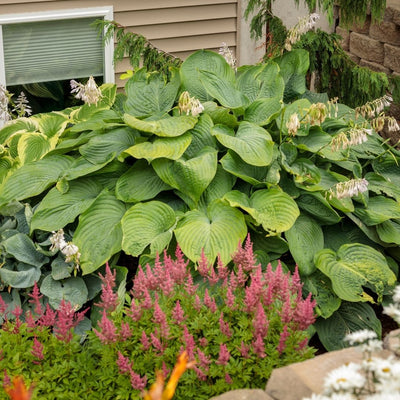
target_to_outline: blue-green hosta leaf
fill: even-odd
[[[152,199],[162,191],[171,189],[171,187],[162,181],[151,166],[149,166],[147,162],[143,160],[139,160],[126,172],[118,179],[116,186],[116,197],[121,200],[126,202],[133,203]]]
[[[394,200],[381,196],[376,196],[369,199],[367,208],[359,207],[355,207],[354,214],[359,218],[368,226],[376,225],[381,223],[390,219],[400,219],[400,204]]]
[[[268,124],[279,115],[282,105],[279,98],[262,98],[257,100],[252,103],[246,108],[244,116],[244,120],[248,121],[260,126],[263,126]]]
[[[386,242],[387,243],[394,243],[398,245],[400,245],[400,225],[399,220],[388,220],[376,226],[377,233],[382,241]]]
[[[302,278],[302,282],[304,282],[303,291],[310,292],[312,293],[313,299],[315,299],[317,303],[315,310],[318,315],[325,319],[329,318],[336,310],[338,310],[342,302],[340,298],[332,291],[332,286],[330,280],[323,274],[318,270],[310,275]]]
[[[35,282],[38,282],[41,276],[41,270],[35,266],[23,263],[19,263],[16,270],[11,270],[5,267],[0,268],[0,278],[3,283],[8,286],[15,288],[28,288],[33,286]]]
[[[145,203],[139,203],[131,207],[126,213],[122,219],[122,229],[123,233],[122,248],[126,253],[135,256],[140,256],[147,246],[152,245],[151,254],[161,253],[163,249],[167,247],[172,237],[172,232],[176,223],[176,215],[174,210],[166,204],[158,201],[152,201]]]
[[[249,122],[244,121],[240,123],[239,128],[235,134],[227,131],[229,128],[219,125],[215,126],[212,130],[212,134],[216,137],[221,144],[237,153],[245,162],[251,165],[262,167],[263,166],[267,166],[272,162],[274,144],[270,135],[265,129]]]
[[[268,167],[258,167],[247,163],[242,160],[236,153],[232,151],[228,151],[226,155],[221,158],[220,162],[223,168],[228,172],[235,176],[240,178],[246,182],[255,185],[265,181],[268,171]]]
[[[197,117],[189,116],[184,115],[180,116],[169,117],[157,120],[140,120],[128,114],[124,114],[124,120],[126,124],[140,131],[151,133],[161,137],[174,137],[182,135],[186,132],[191,129],[196,125],[197,121]]]
[[[31,133],[22,134],[18,141],[18,155],[22,165],[28,162],[35,161],[41,159],[45,155],[53,148],[54,148],[56,143],[52,145],[49,140],[44,134],[36,132]]]
[[[244,193],[237,191],[231,191],[224,196],[224,200],[228,201],[232,207],[239,207],[251,215],[258,224],[262,225],[267,232],[274,234],[286,231],[292,227],[300,213],[296,203],[288,194],[277,189],[270,189],[266,190],[256,190],[249,199]]]
[[[148,79],[130,79],[127,83],[125,89],[127,96],[126,102],[124,104],[124,111],[129,114],[136,117],[143,117],[158,114],[162,114],[169,111],[173,107],[175,99],[177,95],[180,84],[180,78],[176,68],[171,69],[171,82],[165,83],[161,74],[155,74],[149,75]]]
[[[299,208],[306,211],[315,218],[320,221],[324,224],[335,224],[341,221],[342,217],[334,210],[326,199],[321,193],[317,192],[310,192],[312,193],[302,194],[299,198],[295,199],[299,207]]]
[[[22,200],[40,194],[51,185],[55,183],[64,172],[69,169],[74,160],[71,157],[52,155],[37,161],[25,164],[20,168],[16,170],[10,175],[7,176],[0,187],[0,206],[8,203],[14,200]]]
[[[38,251],[35,246],[33,242],[28,235],[22,233],[18,233],[10,237],[3,241],[2,245],[4,246],[6,253],[7,253],[15,257],[18,261],[35,266],[40,268],[43,265],[48,261],[48,258]]]
[[[244,108],[248,105],[249,101],[245,95],[235,87],[234,80],[230,79],[224,79],[212,72],[199,70],[199,76],[201,81],[208,94],[213,98],[217,99],[220,104],[225,107],[232,109]]]
[[[376,250],[369,246],[357,243],[342,245],[336,253],[330,249],[325,249],[316,254],[314,261],[318,269],[331,279],[334,292],[342,299],[353,302],[364,301],[374,302],[373,298],[365,292],[363,287],[367,287],[378,294],[378,301],[381,301],[385,289],[395,284],[396,278],[388,265],[384,256]]]
[[[110,258],[114,254],[121,250],[122,235],[121,220],[126,211],[126,205],[107,192],[103,192],[95,201],[80,217],[78,226],[73,237],[73,243],[78,247],[81,254],[80,263],[83,274],[87,274],[96,270]]]
[[[398,187],[400,186],[400,166],[396,158],[389,154],[385,154],[384,156],[378,157],[372,161],[372,166],[375,172],[385,178],[390,182],[394,184]]]
[[[314,257],[317,252],[323,249],[324,245],[324,239],[322,230],[319,224],[312,218],[302,213],[296,220],[291,228],[285,232],[285,236],[288,243],[290,252],[297,264],[301,274],[307,276],[314,272],[316,268],[314,264]]]
[[[371,330],[377,333],[378,338],[380,338],[382,330],[380,321],[376,316],[374,311],[370,305],[365,303],[355,303],[343,302],[340,308],[334,312],[332,316],[326,320],[319,318],[315,323],[316,330],[319,338],[324,347],[329,351],[338,350],[347,346],[346,341],[343,339],[350,333],[362,330]]]
[[[165,183],[181,192],[190,198],[195,205],[204,191],[208,186],[216,174],[217,166],[217,150],[210,148],[204,148],[197,157],[187,160],[181,159],[174,161],[166,159],[158,159],[153,161],[152,165],[157,174]]]
[[[63,194],[56,188],[51,189],[43,199],[35,211],[31,221],[31,231],[38,229],[49,231],[56,231],[61,228],[72,222],[93,203],[103,188],[94,178],[83,178],[69,182],[69,188],[67,192]]]
[[[62,300],[70,303],[73,307],[77,309],[81,308],[84,303],[86,303],[88,295],[88,291],[84,281],[81,277],[72,277],[61,281],[53,279],[51,275],[46,276],[41,284],[40,289],[41,293],[48,297],[51,306],[56,309],[58,308]]]
[[[397,201],[400,201],[400,187],[394,183],[390,182],[389,180],[382,176],[372,172],[368,172],[370,173],[365,174],[364,178],[368,181],[368,190],[373,192],[377,194],[383,194],[389,196],[393,198]]]
[[[7,123],[4,127],[0,129],[0,143],[4,145],[7,144],[12,137],[18,134],[28,132],[37,132],[39,129],[39,125],[37,121],[30,118],[19,118],[11,121]]]
[[[112,159],[119,156],[122,152],[135,144],[135,139],[140,136],[138,132],[128,127],[114,129],[104,134],[94,136],[84,145],[80,146],[79,151],[82,156],[88,161],[94,164],[102,164],[104,161]]]
[[[320,151],[330,144],[332,139],[332,136],[325,132],[318,126],[312,126],[309,131],[307,136],[297,136],[293,138],[293,142],[300,150],[304,150],[316,153]]]
[[[350,213],[346,213],[346,215],[370,240],[386,248],[387,244],[387,243],[383,242],[379,237],[376,230],[376,226],[368,226],[365,224],[357,217],[352,213],[348,212]]]
[[[234,82],[235,78],[235,74],[233,70],[222,56],[212,51],[206,50],[200,50],[190,55],[182,64],[180,70],[180,75],[183,89],[188,91],[192,96],[203,102],[212,100],[212,97],[207,92],[200,80],[200,71],[208,71],[217,75],[218,77],[231,82]]]
[[[186,150],[190,144],[192,139],[190,133],[186,133],[177,137],[157,137],[152,141],[148,141],[137,144],[125,150],[125,153],[130,155],[137,159],[146,159],[149,163],[158,158],[166,158],[176,160],[180,158]]]
[[[198,210],[188,211],[178,223],[175,233],[176,238],[184,254],[191,260],[195,262],[201,259],[202,249],[209,262],[213,263],[219,254],[223,264],[227,264],[231,259],[232,254],[236,251],[238,243],[243,241],[247,233],[247,227],[243,215],[240,211],[225,204],[218,199],[208,206],[207,213],[204,213]]]
[[[200,115],[198,122],[193,129],[188,132],[191,136],[192,140],[189,146],[184,153],[187,158],[192,158],[196,156],[204,147],[208,146],[214,148],[216,147],[216,140],[211,134],[211,129],[213,125],[213,121],[209,114],[204,113]]]

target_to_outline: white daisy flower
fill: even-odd
[[[366,382],[366,378],[358,371],[361,369],[361,365],[353,363],[349,363],[331,371],[326,377],[324,381],[324,386],[328,395],[335,392],[350,392],[359,389],[363,388]]]

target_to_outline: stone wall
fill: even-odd
[[[369,14],[363,26],[353,26],[348,30],[341,27],[339,19],[339,25],[336,29],[336,33],[342,36],[342,46],[356,63],[369,68],[374,71],[400,75],[400,0],[388,0],[386,10],[383,21],[378,24],[371,23],[371,17]]]

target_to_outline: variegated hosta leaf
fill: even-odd
[[[22,134],[18,141],[18,155],[22,165],[28,162],[39,160],[53,148],[56,146],[54,142],[52,147],[50,141],[43,133],[33,132],[35,133],[29,132],[31,133]]]
[[[27,118],[23,117],[24,118],[19,118],[11,121],[7,123],[7,125],[0,129],[0,143],[3,145],[8,144],[10,139],[15,135],[22,133],[29,132],[35,132],[39,130],[39,125],[37,121],[31,118]]]
[[[220,200],[216,200],[208,206],[207,213],[198,210],[188,211],[178,223],[175,233],[176,238],[184,254],[191,260],[195,262],[199,260],[203,249],[207,259],[213,263],[219,254],[224,265],[230,261],[237,248],[238,243],[243,241],[247,233],[247,228],[243,214],[238,210],[227,205]]]
[[[212,133],[218,140],[222,144],[226,147],[234,151],[248,164],[256,166],[267,166],[272,162],[274,144],[270,135],[266,130],[256,125],[246,121],[240,123],[236,135],[224,126],[218,125],[212,129]]]
[[[158,136],[163,137],[174,137],[182,135],[186,132],[191,129],[196,125],[197,121],[197,117],[189,116],[186,115],[169,117],[157,120],[141,120],[134,117],[128,114],[124,114],[124,122],[131,127],[143,132],[152,133]]]
[[[69,122],[69,117],[61,112],[51,112],[49,113],[37,114],[32,116],[31,119],[37,121],[38,125],[39,131],[45,135],[50,138],[53,137],[59,137],[64,131]]]
[[[72,222],[91,205],[102,190],[102,186],[96,182],[94,178],[83,178],[69,182],[68,191],[63,194],[55,187],[48,192],[34,212],[31,222],[31,231],[38,229],[49,231],[55,231],[63,227]]]
[[[140,202],[140,201],[153,199],[156,195],[162,191],[171,189],[171,187],[162,181],[151,166],[149,166],[147,162],[143,160],[137,160],[133,166],[118,179],[116,186],[116,194],[117,198],[123,201],[133,203]]]
[[[122,202],[118,200],[110,193],[104,191],[95,201],[80,217],[78,226],[74,234],[73,239],[74,244],[78,247],[81,254],[80,260],[80,264],[83,274],[88,274],[96,270],[107,261],[114,254],[121,250],[122,237],[121,220],[126,211],[126,205]]]
[[[208,186],[216,174],[217,166],[217,150],[210,148],[204,148],[197,157],[187,160],[181,159],[174,161],[166,159],[158,159],[153,161],[152,165],[158,176],[167,184],[172,187],[177,189],[189,198],[193,203],[188,206],[194,207],[197,203],[201,195]]]
[[[122,249],[128,254],[135,256],[141,255],[145,248],[150,245],[152,254],[160,252],[167,247],[172,237],[172,231],[176,223],[176,217],[175,212],[171,207],[164,203],[157,201],[152,201],[145,203],[139,203],[133,206],[127,211],[122,220],[122,228],[123,232]]]
[[[342,245],[336,253],[330,249],[325,249],[316,254],[314,262],[319,270],[320,270],[331,279],[333,290],[341,299],[354,302],[361,301],[367,301],[374,302],[373,298],[365,292],[364,287],[368,287],[378,294],[378,301],[381,301],[385,289],[395,284],[396,277],[388,265],[386,259],[381,253],[369,246],[357,243]]]
[[[234,207],[240,207],[251,215],[258,224],[262,225],[265,230],[273,234],[287,231],[292,227],[300,213],[296,203],[288,194],[277,189],[270,189],[266,190],[256,190],[249,199],[245,194],[238,191],[233,191],[228,193],[223,197]]]
[[[5,179],[0,187],[0,206],[4,205],[14,200],[21,200],[35,196],[41,193],[51,185],[55,183],[64,172],[70,168],[74,160],[73,158],[65,156],[51,155],[37,161],[25,164]]]
[[[128,154],[137,159],[145,158],[149,163],[158,158],[166,158],[176,160],[180,158],[191,143],[191,136],[188,132],[182,135],[177,137],[167,137],[155,138],[154,141],[148,141],[137,144],[125,150],[124,153]]]
[[[319,224],[313,219],[305,214],[301,214],[290,229],[285,232],[285,236],[288,242],[290,251],[302,275],[309,275],[316,270],[314,263],[314,255],[324,247],[324,238],[322,230]]]
[[[361,219],[367,226],[376,225],[390,219],[400,219],[400,204],[392,199],[381,196],[376,196],[369,199],[367,208],[357,207],[355,208],[354,213],[357,217]]]

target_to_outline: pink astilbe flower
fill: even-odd
[[[201,347],[205,347],[207,346],[209,342],[208,341],[204,336],[203,338],[201,338],[198,340],[199,344]]]
[[[43,296],[44,295],[40,295],[40,291],[37,285],[37,283],[35,280],[33,288],[32,293],[28,294],[28,295],[31,299],[30,298],[29,303],[34,304],[34,311],[37,316],[41,316],[43,313],[43,308],[41,303],[40,300]],[[1,314],[1,309],[0,312]]]
[[[161,309],[158,301],[158,297],[157,297],[154,305],[154,309],[153,318],[154,322],[160,326],[161,334],[161,336],[167,339],[169,335],[169,328],[167,323],[167,319],[165,314]]]
[[[129,374],[130,378],[131,385],[134,389],[142,391],[145,387],[147,382],[147,378],[144,376],[145,377],[140,377],[140,375],[135,372],[134,372],[132,364],[129,359],[128,357],[124,357],[120,351],[118,351],[118,355],[117,364],[120,374]]]
[[[191,274],[188,274],[185,284],[185,290],[189,296],[193,296],[196,292],[198,288],[199,285],[194,285],[193,282],[193,278]]]
[[[232,379],[228,373],[226,373],[225,376],[225,381],[227,384],[231,384],[233,383]]]
[[[5,320],[6,313],[6,309],[7,311],[8,306],[3,299],[1,295],[0,296],[0,314]]]
[[[121,323],[120,333],[119,331],[119,337],[120,341],[125,341],[132,336],[132,332],[128,323],[123,321]]]
[[[194,357],[195,346],[195,341],[193,335],[190,334],[186,325],[184,325],[183,328],[183,341],[185,345],[185,349],[188,355],[189,359],[193,359]]]
[[[144,350],[148,350],[150,348],[151,344],[149,339],[145,332],[146,331],[142,331],[141,339],[140,340]]]
[[[229,339],[232,335],[232,333],[230,329],[229,324],[227,321],[224,321],[224,316],[223,312],[221,312],[219,320],[219,326],[221,333],[228,337]]]
[[[44,348],[43,344],[39,342],[35,335],[31,352],[31,354],[37,359],[32,362],[35,364],[40,364],[40,361],[44,359],[43,348]]]
[[[259,302],[256,307],[256,311],[255,316],[253,322],[254,333],[254,337],[260,336],[264,339],[267,335],[269,326],[269,322],[266,316],[263,305]]]
[[[194,309],[198,312],[201,310],[202,306],[202,304],[199,296],[196,293],[195,298],[195,300],[193,305]]]
[[[209,289],[205,289],[204,300],[204,305],[211,310],[212,313],[216,312],[217,308],[216,304],[215,299],[210,297],[208,290]]]
[[[311,294],[310,292],[305,300],[300,301],[296,303],[296,308],[294,312],[294,316],[293,317],[294,321],[298,323],[298,329],[303,330],[307,329],[309,326],[315,322],[314,308],[316,304],[316,300],[311,300]]]
[[[103,281],[101,286],[102,290],[100,298],[101,298],[101,303],[95,304],[104,310],[109,313],[113,311],[117,308],[118,304],[118,294],[113,292],[113,289],[116,285],[115,281],[116,279],[116,269],[112,273],[107,261],[106,266],[105,275],[103,276],[99,274],[100,279]]]
[[[132,370],[131,369],[130,376],[130,382],[132,387],[137,390],[142,391],[145,389],[147,382],[147,378],[146,376],[140,377],[140,375],[135,372]]]
[[[235,308],[235,296],[230,286],[227,289],[225,299],[225,303],[229,309],[233,311]]]
[[[296,349],[297,351],[301,351],[307,346],[308,342],[308,338],[306,338],[302,340],[298,345]]]
[[[37,321],[40,326],[49,327],[53,327],[56,321],[56,317],[57,315],[56,311],[52,310],[49,304],[47,302],[46,306],[45,311],[38,321]]]
[[[37,324],[37,320],[33,317],[32,313],[29,309],[25,314],[25,322],[29,330],[32,331],[36,328]]]
[[[230,358],[230,353],[226,345],[227,344],[220,344],[219,356],[217,362],[216,360],[216,364],[221,365],[227,365],[228,362]]]
[[[199,365],[204,371],[208,371],[209,370],[209,366],[211,363],[212,362],[210,358],[205,355],[204,352],[199,349],[197,349],[197,353],[198,357]]]
[[[72,333],[72,329],[78,325],[80,321],[84,318],[84,314],[87,310],[87,309],[82,312],[75,314],[74,310],[69,302],[67,302],[63,299],[60,303],[59,307],[56,313],[56,318],[54,324],[54,332],[57,339],[66,342],[66,343],[71,341],[73,336]]]
[[[138,322],[141,318],[142,314],[142,310],[141,306],[136,303],[135,299],[132,299],[131,304],[129,310],[127,310],[126,314],[131,318],[133,322]]]
[[[164,377],[168,376],[168,375],[170,372],[171,371],[170,368],[169,369],[163,360],[162,367],[162,369],[161,367],[163,374]]]
[[[241,342],[241,346],[239,350],[242,357],[246,359],[250,357],[249,352],[251,348],[251,346],[250,345],[246,345],[242,340]]]
[[[16,306],[11,312],[14,317],[15,315],[15,320],[13,328],[13,333],[15,334],[19,333],[20,328],[22,324],[22,322],[20,318],[23,313],[23,311],[21,307],[20,306]]]
[[[265,350],[265,346],[263,337],[260,335],[258,335],[252,343],[253,350],[256,355],[260,358],[262,358],[266,357]]]
[[[238,264],[238,269],[236,277],[238,284],[238,286],[243,287],[244,287],[247,281],[248,277],[244,272],[243,268],[241,264]]]
[[[171,316],[175,323],[179,325],[186,319],[184,315],[184,312],[180,304],[180,302],[181,301],[177,300]]]
[[[94,333],[95,333],[103,344],[109,344],[117,342],[118,337],[117,333],[117,329],[113,321],[109,319],[105,310],[103,310],[101,319],[98,323],[99,330],[93,328]]]
[[[162,267],[162,263],[160,262],[159,255],[157,255],[154,269],[155,273],[154,274],[149,264],[146,264],[146,286],[148,290],[156,290],[159,286],[159,280],[156,275],[157,274],[159,273],[159,269],[163,270]],[[164,276],[161,277],[164,278]]]
[[[250,239],[250,235],[248,233],[244,247],[242,248],[240,241],[236,252],[233,256],[233,261],[236,265],[240,264],[245,271],[251,271],[256,265],[256,260],[254,256],[252,243]]]
[[[119,373],[122,374],[129,374],[132,369],[132,365],[128,357],[123,356],[123,355],[119,350],[118,352],[117,364],[119,371]]]
[[[299,270],[297,264],[296,264],[294,273],[293,273],[291,281],[291,289],[293,293],[298,292],[302,293],[301,292],[303,285],[300,279]]]
[[[8,386],[12,385],[11,384],[11,379],[8,374],[6,369],[4,369],[3,372],[4,375],[3,380],[3,387]]]
[[[147,287],[146,285],[147,285],[146,277],[141,266],[139,264],[135,277],[133,281],[133,287],[131,291],[133,298],[140,298],[143,296],[144,292]]]
[[[288,326],[286,325],[285,325],[282,332],[281,331],[279,343],[277,347],[279,354],[282,354],[286,347],[286,342],[290,334],[288,330]]]
[[[197,269],[198,269],[199,274],[204,278],[208,278],[210,266],[208,261],[205,255],[204,250],[203,248],[202,250],[200,260],[199,260]]]
[[[195,371],[197,378],[201,381],[205,381],[207,380],[207,376],[200,368],[195,365],[193,367],[194,372]]]
[[[170,269],[171,276],[172,276],[175,283],[179,285],[179,284],[183,284],[187,278],[192,275],[188,272],[188,271],[187,267],[189,263],[189,260],[185,261],[184,259],[184,255],[181,250],[181,249],[178,244],[175,253],[176,260],[175,261],[174,260]]]
[[[165,349],[160,340],[156,335],[157,334],[151,333],[150,336],[151,343],[153,347],[157,350],[160,355],[163,354],[163,353]]]
[[[282,322],[285,324],[289,323],[292,319],[293,318],[292,299],[291,301],[290,293],[288,293],[285,301],[281,310],[280,315]]]

